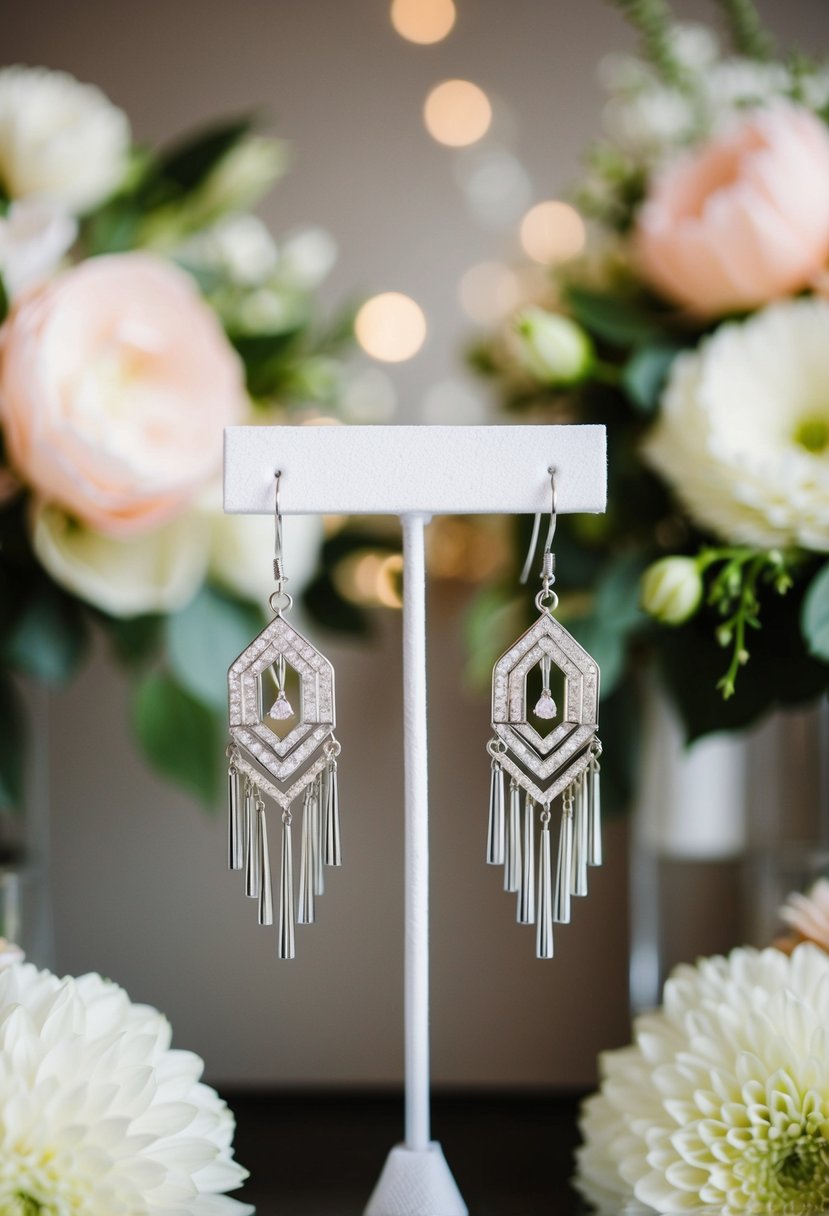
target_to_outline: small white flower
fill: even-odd
[[[664,1213],[704,1209],[719,1213],[807,1214],[826,1210],[829,1203],[829,956],[810,944],[799,946],[790,957],[780,951],[743,949],[676,969],[665,987],[663,1009],[635,1020],[633,1046],[603,1055],[601,1091],[586,1102],[581,1123],[585,1142],[578,1155],[580,1189],[595,1199],[630,1198]]]
[[[255,287],[264,283],[273,273],[278,261],[277,247],[267,227],[259,217],[251,214],[239,214],[226,217],[209,229],[195,235],[178,251],[185,263],[193,262],[196,266],[218,271],[233,283],[244,287]]]
[[[192,204],[205,216],[211,215],[217,217],[227,213],[244,211],[256,204],[272,184],[284,171],[287,159],[285,146],[279,141],[265,136],[250,135],[242,138],[216,165],[198,190],[198,198]]]
[[[703,593],[703,581],[696,561],[692,558],[680,556],[670,556],[658,560],[645,571],[641,585],[641,605],[647,613],[665,624],[678,625],[689,619],[697,610],[701,602]]]
[[[0,275],[8,293],[12,299],[29,286],[35,285],[53,273],[74,242],[77,232],[77,222],[61,205],[46,199],[28,198],[12,203],[5,217],[0,217]]]
[[[338,254],[337,244],[332,235],[322,228],[314,227],[299,231],[288,236],[281,246],[278,273],[279,280],[288,286],[301,291],[315,290],[328,275],[336,262]]]
[[[13,199],[36,196],[65,204],[72,212],[81,213],[102,202],[121,183],[125,173],[130,142],[128,117],[94,86],[81,83],[65,72],[16,66],[0,70],[0,187]]]
[[[200,1082],[204,1063],[190,1052],[170,1049],[171,1029],[165,1018],[151,1007],[131,1004],[124,990],[96,975],[62,979],[29,965],[19,964],[0,969],[0,1212],[41,1214],[52,1216],[248,1216],[254,1209],[223,1194],[242,1184],[247,1173],[232,1159],[233,1117],[214,1090]]]
[[[818,299],[798,299],[774,304],[744,322],[723,325],[695,351],[675,359],[663,398],[661,413],[644,446],[644,456],[667,481],[697,523],[725,540],[767,547],[798,545],[811,550],[829,551],[829,302]]]
[[[594,352],[591,340],[585,331],[567,316],[536,307],[527,307],[517,314],[514,320],[514,330],[518,357],[523,367],[544,384],[565,386],[580,382],[589,372],[594,360]]]
[[[188,510],[167,523],[149,532],[113,538],[68,518],[59,508],[42,504],[35,512],[32,529],[32,543],[37,558],[55,581],[80,598],[114,617],[130,617],[145,614],[174,612],[187,604],[201,585],[207,571],[212,535],[211,528],[199,510]]]

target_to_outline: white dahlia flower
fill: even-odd
[[[97,87],[81,83],[65,72],[19,66],[0,69],[0,187],[12,199],[34,196],[65,204],[72,211],[79,214],[102,202],[124,180],[130,143],[129,119]]]
[[[664,477],[697,524],[728,541],[767,547],[798,545],[811,550],[829,551],[829,301],[805,298],[775,303],[743,322],[723,325],[694,352],[680,355],[673,364],[657,421],[644,443],[644,457]]]
[[[203,1062],[191,1053],[170,1049],[171,1031],[166,1018],[150,1007],[131,1004],[124,990],[96,975],[62,979],[27,964],[17,964],[0,968],[0,1212],[21,1216],[244,1216],[254,1209],[222,1194],[241,1185],[247,1174],[232,1157],[233,1117],[214,1090],[200,1082]]]
[[[829,955],[811,944],[803,944],[789,956],[775,949],[743,949],[676,969],[665,986],[663,1009],[635,1020],[633,1046],[603,1055],[601,1089],[585,1103],[581,1125],[585,1142],[578,1155],[580,1189],[596,1201],[629,1199],[666,1213],[706,1208],[719,1213],[814,1213],[829,1210]]]

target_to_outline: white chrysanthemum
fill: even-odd
[[[663,1009],[635,1020],[633,1046],[602,1056],[602,1089],[585,1103],[582,1123],[585,1145],[579,1152],[579,1185],[596,1199],[627,1196],[659,1211],[681,1212],[706,1207],[721,1213],[810,1213],[829,1209],[829,955],[808,943],[789,956],[777,950],[736,949],[731,955],[677,968],[665,986]]]
[[[129,119],[97,87],[81,83],[66,72],[16,66],[0,70],[0,186],[12,199],[34,196],[65,204],[70,210],[80,214],[103,201],[123,180],[130,143]]]
[[[63,979],[20,963],[0,970],[0,1212],[54,1216],[247,1216],[253,1209],[223,1195],[241,1184],[247,1174],[232,1158],[233,1117],[214,1090],[200,1082],[204,1063],[192,1053],[170,1049],[171,1031],[166,1018],[150,1007],[131,1004],[124,990],[96,975]]]
[[[694,352],[680,356],[673,364],[658,420],[644,444],[644,456],[669,483],[697,523],[729,541],[767,547],[797,545],[816,551],[829,551],[829,302],[818,299],[799,299],[774,304],[744,322],[725,324]]]

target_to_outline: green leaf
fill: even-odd
[[[242,138],[250,132],[253,122],[248,116],[202,129],[175,146],[160,159],[159,172],[163,178],[176,184],[182,192],[188,192],[198,187]]]
[[[3,322],[8,314],[9,308],[9,300],[7,290],[2,276],[0,276],[0,323]]]
[[[167,675],[152,672],[140,682],[135,691],[132,716],[135,733],[147,759],[159,772],[175,781],[190,793],[194,794],[208,807],[216,807],[221,782],[222,730],[218,717],[187,693]]]
[[[803,603],[801,615],[801,629],[810,654],[829,663],[829,562],[820,569],[809,585]]]
[[[124,252],[135,247],[142,211],[129,199],[118,198],[107,204],[89,218],[84,226],[83,235],[87,252],[92,256]]]
[[[159,649],[163,639],[164,618],[157,616],[149,615],[130,618],[102,618],[110,639],[116,658],[126,667],[139,667],[152,659]]]
[[[170,666],[180,686],[201,703],[224,714],[227,702],[227,671],[231,664],[264,626],[262,614],[252,605],[231,598],[206,585],[185,608],[169,616],[165,623],[165,638]]]
[[[261,397],[273,394],[281,385],[285,372],[285,363],[288,357],[295,349],[303,331],[301,327],[293,326],[285,331],[260,334],[241,334],[231,332],[228,336],[244,364],[248,389],[252,396]]]
[[[661,329],[657,319],[647,311],[640,300],[629,296],[615,296],[570,286],[566,294],[573,318],[593,334],[613,345],[624,347],[649,343],[659,338]]]
[[[613,559],[600,579],[596,591],[594,613],[595,617],[606,623],[606,627],[616,633],[624,634],[648,622],[648,618],[640,606],[640,586],[642,574],[648,563],[642,554],[631,554]]]
[[[595,616],[588,616],[580,618],[567,618],[566,627],[594,659],[601,673],[600,690],[603,699],[616,691],[625,667],[626,657],[625,638],[623,633],[607,626],[606,622]]]
[[[71,680],[86,656],[89,644],[88,624],[81,605],[49,582],[42,581],[37,584],[7,634],[3,645],[2,658],[8,664],[49,684],[65,684]]]
[[[0,809],[21,812],[23,808],[24,788],[24,758],[26,743],[26,724],[23,703],[12,681],[7,676],[0,676]]]
[[[644,413],[648,415],[653,414],[657,409],[667,377],[674,359],[681,348],[677,344],[663,343],[656,343],[642,348],[635,352],[625,365],[622,374],[622,382],[632,402]]]

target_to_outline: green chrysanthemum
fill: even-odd
[[[629,1197],[657,1210],[674,1212],[709,1207],[723,1213],[811,1213],[829,1210],[829,956],[810,944],[799,946],[790,957],[777,950],[736,950],[727,958],[718,957],[678,968],[666,985],[663,1009],[636,1020],[634,1046],[603,1056],[601,1090],[585,1102],[582,1124],[585,1143],[579,1154],[580,1186],[592,1198]]]

